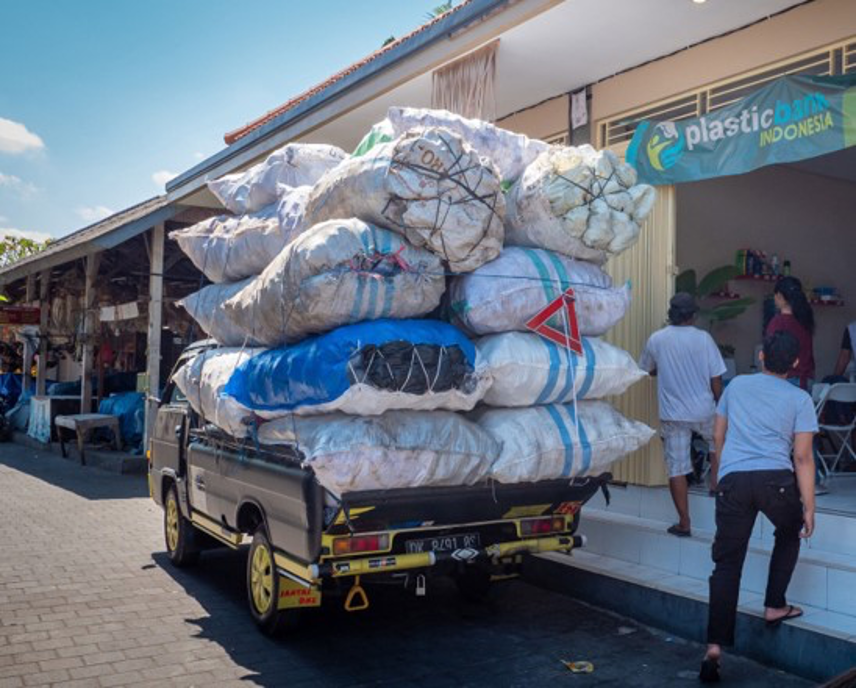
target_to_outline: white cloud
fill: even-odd
[[[179,174],[166,170],[161,170],[152,174],[152,179],[155,184],[160,188],[164,187],[166,183],[178,175]]]
[[[14,236],[15,237],[22,237],[41,242],[45,241],[49,239],[53,239],[53,236],[47,233],[42,232],[26,231],[15,228],[10,228],[0,227],[0,237]],[[0,219],[5,221],[5,218]]]
[[[93,223],[113,214],[114,211],[104,206],[98,206],[88,207],[86,206],[77,208],[76,212],[81,219],[88,223]]]
[[[0,152],[16,154],[24,152],[31,149],[40,150],[44,148],[44,143],[39,136],[29,131],[24,124],[0,117]]]
[[[197,160],[203,160],[206,156],[201,152],[198,151],[193,154],[193,157]]]
[[[37,187],[31,183],[24,181],[15,175],[0,173],[0,189],[4,188],[15,192],[24,197],[32,195],[38,191]]]

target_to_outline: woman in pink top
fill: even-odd
[[[769,336],[778,331],[790,332],[799,341],[799,353],[797,362],[788,375],[789,380],[803,389],[808,390],[815,376],[815,365],[813,351],[814,317],[812,308],[805,295],[800,280],[795,277],[788,276],[778,280],[774,289],[774,299],[778,313],[772,318],[767,326],[765,335]]]

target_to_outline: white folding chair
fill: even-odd
[[[852,414],[849,423],[844,425],[838,425],[819,423],[819,430],[828,434],[830,438],[841,442],[837,454],[822,454],[819,449],[815,452],[826,472],[827,476],[831,476],[836,470],[846,451],[851,460],[856,460],[856,452],[851,444],[851,438],[856,426],[856,414]],[[818,419],[821,419],[827,405],[831,402],[850,404],[856,404],[856,383],[838,383],[829,386],[822,392],[816,408]],[[827,462],[832,457],[832,464]]]

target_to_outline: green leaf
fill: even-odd
[[[696,290],[696,273],[694,269],[689,269],[680,273],[675,280],[675,292],[686,292],[690,294],[695,294]]]
[[[705,297],[711,294],[722,290],[728,281],[734,279],[739,273],[738,269],[733,265],[725,265],[710,271],[701,281],[698,286],[697,293],[697,297]]]
[[[745,297],[727,301],[715,305],[712,309],[732,308],[739,307],[744,309],[757,302],[753,297]]]
[[[735,318],[745,312],[746,308],[744,307],[725,307],[712,310],[711,319],[717,321],[723,321]]]

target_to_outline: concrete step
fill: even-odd
[[[660,578],[678,576],[694,580],[705,592],[712,567],[711,550],[714,532],[695,526],[691,538],[679,538],[666,533],[666,529],[671,522],[633,516],[587,506],[583,511],[580,529],[588,538],[586,553],[608,557],[612,563],[634,568],[643,567],[656,571]],[[788,593],[789,601],[848,616],[856,625],[856,556],[809,547],[803,548]],[[751,594],[759,605],[765,591],[772,541],[761,534],[751,540],[744,566],[742,584],[747,596]]]
[[[676,516],[668,488],[655,488],[627,485],[611,485],[610,490],[611,503],[607,506],[603,495],[599,493],[590,500],[585,509],[603,510],[613,514],[620,514],[663,523],[667,525],[674,523]],[[856,514],[847,514],[840,511],[828,511],[818,506],[815,533],[809,542],[804,544],[804,550],[820,550],[833,554],[856,557]],[[694,531],[714,533],[715,529],[715,502],[713,497],[701,492],[691,492],[689,501],[691,517]],[[774,529],[771,523],[760,515],[753,533],[753,542],[761,542],[772,546]],[[856,513],[856,503],[852,506]]]
[[[532,558],[526,562],[525,577],[532,582],[632,617],[646,623],[701,642],[706,639],[708,583],[692,576],[666,573],[661,569],[595,553],[587,547],[570,555],[552,553]],[[804,604],[805,617],[789,621],[777,628],[769,628],[764,624],[762,595],[744,587],[740,595],[735,652],[815,680],[824,681],[856,664],[856,617]],[[580,530],[589,537],[589,545],[594,545],[595,537],[584,523]],[[671,537],[676,541],[690,540]]]

